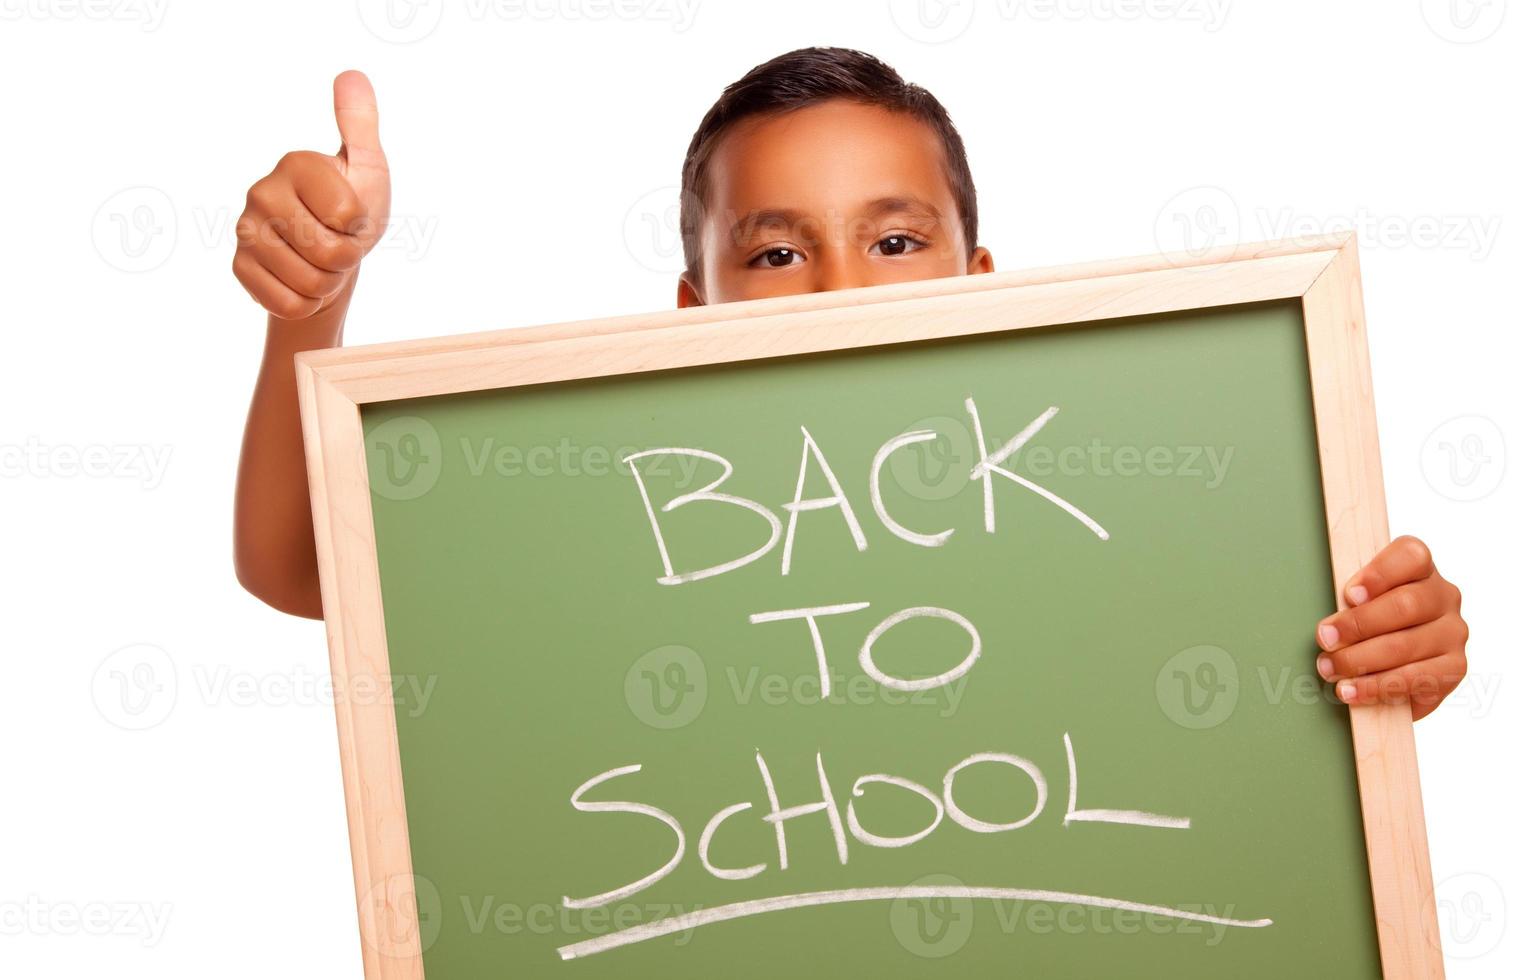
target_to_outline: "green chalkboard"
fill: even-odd
[[[430,978],[1170,977],[1377,976],[1379,965],[1347,715],[1315,680],[1313,624],[1334,607],[1299,301],[784,359],[366,405],[363,418],[426,975]],[[669,585],[659,580],[741,559],[772,537],[764,508],[787,527],[803,456],[806,499],[833,496],[807,432],[855,512],[862,551],[840,507],[798,510],[787,575],[784,536],[760,558],[722,573]],[[899,528],[952,535],[931,548],[891,532],[870,502],[871,463],[888,440],[908,432],[933,432],[885,457],[878,496]],[[995,530],[988,534],[974,415],[990,453],[1056,406],[1025,444],[990,473]],[[650,877],[674,857],[676,832],[647,807],[677,822],[686,843],[681,861],[646,888],[595,908],[568,907]],[[759,755],[781,809],[823,802],[818,753],[836,807],[784,819],[785,864]],[[807,621],[756,614],[837,605],[850,610],[816,617],[829,669],[827,699]],[[703,501],[659,509],[722,475],[716,456],[733,467],[719,490],[762,506]],[[713,815],[733,807],[713,833],[705,868],[700,839]],[[957,674],[940,686],[906,692],[893,685]],[[622,462],[628,454],[674,447],[712,455],[654,454]],[[1080,819],[1069,820],[1071,752]],[[638,804],[643,812],[595,810],[608,800]],[[962,673],[974,630],[981,653]],[[923,607],[957,614],[894,617]]]

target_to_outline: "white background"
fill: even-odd
[[[0,537],[7,693],[0,719],[7,773],[0,817],[0,973],[13,977],[358,977],[360,965],[332,709],[319,686],[327,661],[322,627],[267,610],[235,585],[229,560],[232,486],[245,407],[260,351],[263,318],[231,276],[232,229],[246,187],[290,148],[336,149],[329,80],[341,68],[363,67],[376,83],[394,182],[395,229],[370,259],[348,322],[355,343],[671,307],[678,255],[669,209],[688,135],[722,86],[767,57],[806,44],[841,44],[871,50],[941,97],[963,131],[981,193],[983,239],[1003,270],[1358,225],[1392,530],[1421,535],[1466,597],[1472,675],[1458,697],[1415,728],[1450,976],[1509,978],[1516,952],[1507,903],[1516,893],[1511,825],[1513,714],[1503,672],[1512,647],[1510,555],[1516,481],[1510,477],[1513,242],[1510,94],[1516,81],[1516,21],[1505,1],[1111,0],[849,3],[672,0],[376,1],[0,0],[3,166]],[[113,464],[80,472],[101,446]]]

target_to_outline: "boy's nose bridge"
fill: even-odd
[[[818,273],[815,291],[832,291],[869,285],[866,259],[857,250],[838,243],[828,243],[821,248],[817,263]]]

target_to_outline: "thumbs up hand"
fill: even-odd
[[[359,71],[346,71],[334,80],[334,110],[342,144],[336,155],[301,150],[286,154],[269,174],[253,184],[248,193],[246,207],[236,226],[238,244],[233,263],[234,274],[256,301],[275,317],[292,321],[307,318],[331,305],[350,283],[362,258],[375,246],[389,218],[391,191],[386,158],[379,142],[376,98],[369,80]]]

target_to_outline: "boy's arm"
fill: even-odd
[[[318,619],[322,612],[293,359],[301,351],[339,345],[361,258],[376,244],[388,220],[390,192],[387,164],[378,140],[377,113],[372,87],[360,72],[345,72],[334,81],[334,105],[343,143],[337,156],[302,151],[285,155],[271,173],[253,185],[237,226],[238,246],[232,269],[239,281],[269,314],[262,362],[245,429],[237,482],[234,523],[234,559],[238,579],[252,594],[282,611]]]
[[[319,619],[322,614],[310,504],[293,359],[297,352],[340,345],[343,324],[356,277],[352,276],[331,305],[304,320],[283,320],[270,314],[262,360],[245,427],[236,487],[234,526],[234,559],[237,576],[244,588],[273,607],[295,615]]]

